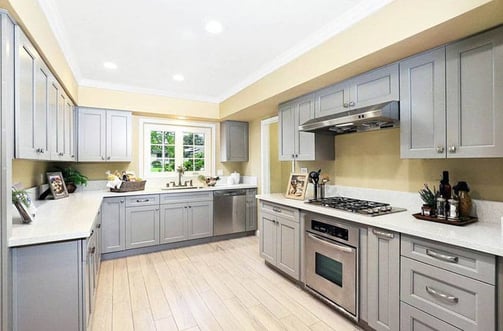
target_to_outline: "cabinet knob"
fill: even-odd
[[[101,160],[105,160],[104,156],[101,156]]]
[[[99,230],[101,228],[101,224],[98,224],[97,227]]]
[[[436,149],[437,153],[442,154],[444,153],[444,146],[440,145],[438,145]]]
[[[108,155],[107,160],[110,160],[112,158],[109,156]]]
[[[120,203],[124,203],[124,200],[120,200]]]
[[[346,108],[350,107],[349,106],[349,104],[347,103],[343,103],[343,107]]]
[[[75,155],[71,155],[71,158],[75,158]]]
[[[355,106],[355,102],[354,101],[350,101],[352,102],[349,102],[349,107],[351,107]]]
[[[448,148],[449,153],[456,153],[456,151],[457,149],[455,145],[453,145],[449,146],[449,150]]]
[[[63,156],[64,155],[61,151],[59,154],[58,152],[58,156]]]

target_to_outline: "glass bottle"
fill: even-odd
[[[451,191],[451,186],[449,183],[449,175],[448,171],[443,171],[442,178],[440,182],[439,188],[439,192],[441,196],[447,200],[451,199],[452,189]]]
[[[461,219],[468,219],[470,216],[471,211],[472,207],[472,201],[470,196],[468,192],[466,191],[459,191],[459,215]]]

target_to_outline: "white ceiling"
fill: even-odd
[[[230,96],[377,10],[392,0],[183,0],[37,0],[42,7],[80,85],[214,102],[219,102]],[[205,24],[212,19],[223,23],[223,33],[215,35],[205,31]],[[107,61],[115,63],[118,69],[106,69],[102,64]],[[172,76],[179,73],[185,77],[184,81],[174,81]]]

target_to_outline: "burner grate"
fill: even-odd
[[[405,210],[406,209],[393,208],[390,204],[379,202],[364,200],[357,199],[345,197],[328,197],[323,199],[317,200],[312,200],[307,203],[309,203],[326,207],[372,216],[382,215]]]

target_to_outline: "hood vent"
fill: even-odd
[[[393,102],[384,103],[362,108],[346,111],[336,114],[310,120],[299,126],[299,131],[321,133],[337,135],[346,133],[361,132],[376,130],[384,128],[399,127],[399,101],[391,101]]]

